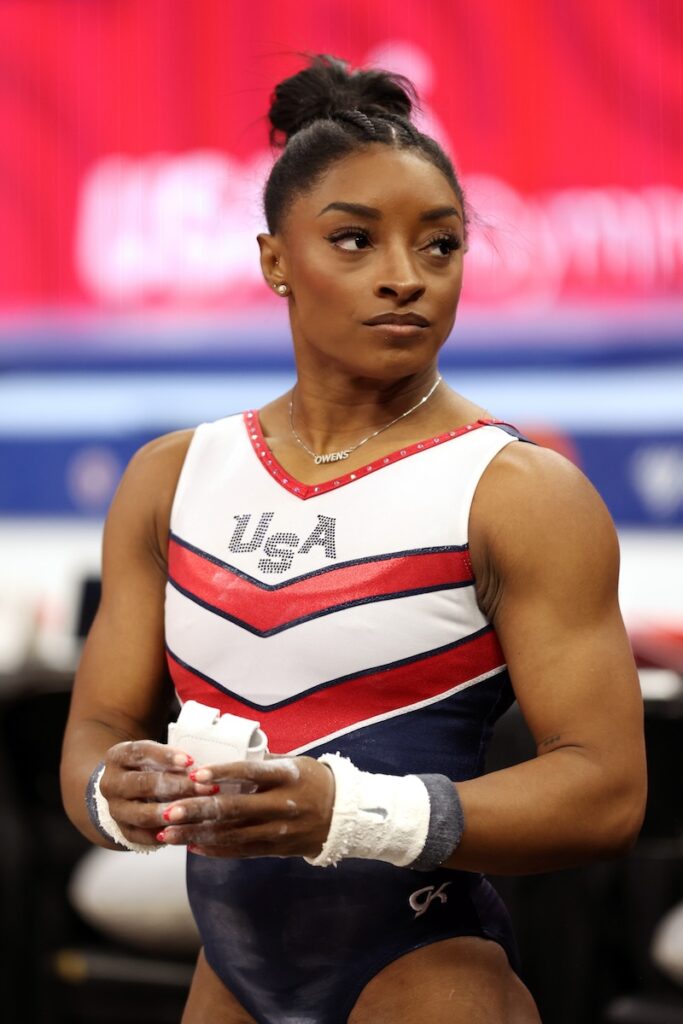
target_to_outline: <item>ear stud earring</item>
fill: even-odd
[[[285,282],[274,286],[275,289],[280,296],[286,296],[288,292],[288,287]]]

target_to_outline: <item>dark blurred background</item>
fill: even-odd
[[[642,837],[630,855],[619,862],[498,883],[515,917],[526,977],[549,1024],[666,1024],[683,1021],[683,823],[681,814],[683,675],[683,8],[680,0],[525,0],[382,1],[272,0],[2,0],[0,14],[0,805],[4,827],[0,863],[0,979],[4,1022],[12,1024],[179,1020],[195,942],[182,894],[182,865],[141,866],[139,858],[97,859],[62,816],[56,771],[74,665],[98,598],[99,548],[103,517],[123,467],[135,448],[155,435],[264,403],[290,386],[293,374],[285,311],[260,280],[255,234],[263,228],[259,193],[271,159],[265,116],[273,84],[302,65],[301,52],[324,52],[398,71],[412,78],[422,98],[421,124],[451,152],[472,206],[472,235],[458,324],[443,353],[443,375],[460,391],[574,460],[599,488],[616,521],[622,548],[621,601],[642,674],[652,791]],[[514,710],[501,723],[490,759],[495,766],[532,755],[523,724]],[[138,906],[137,931],[125,917],[126,902]]]

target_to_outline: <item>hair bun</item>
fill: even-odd
[[[371,117],[387,113],[397,114],[409,119],[416,97],[412,84],[403,76],[381,70],[365,70],[349,71],[346,62],[332,56],[319,54],[315,56],[308,67],[278,83],[271,98],[269,117],[271,124],[270,139],[273,144],[284,145],[295,134],[314,120],[355,109]]]

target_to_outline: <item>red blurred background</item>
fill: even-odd
[[[5,0],[0,9],[0,310],[14,313],[43,308],[74,311],[271,310],[273,301],[261,286],[252,235],[260,224],[259,191],[270,160],[265,113],[274,83],[301,65],[300,51],[335,53],[358,65],[377,64],[411,76],[423,97],[423,122],[453,154],[480,224],[469,258],[465,305],[490,310],[494,305],[532,316],[560,305],[593,304],[639,307],[643,302],[668,321],[683,314],[683,12],[679,0],[613,0],[567,4],[545,0],[468,2],[315,2],[156,0]]]

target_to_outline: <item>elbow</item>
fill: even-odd
[[[634,815],[631,819],[622,821],[619,826],[612,829],[611,833],[607,836],[601,851],[601,859],[614,859],[627,855],[634,846],[639,834],[642,823],[642,815],[638,818]]]
[[[599,830],[599,859],[613,859],[626,855],[633,847],[640,833],[645,813],[647,790],[646,780],[643,773],[643,779],[633,779],[629,785],[622,787],[618,795],[612,794],[605,814],[602,818],[603,828]]]

